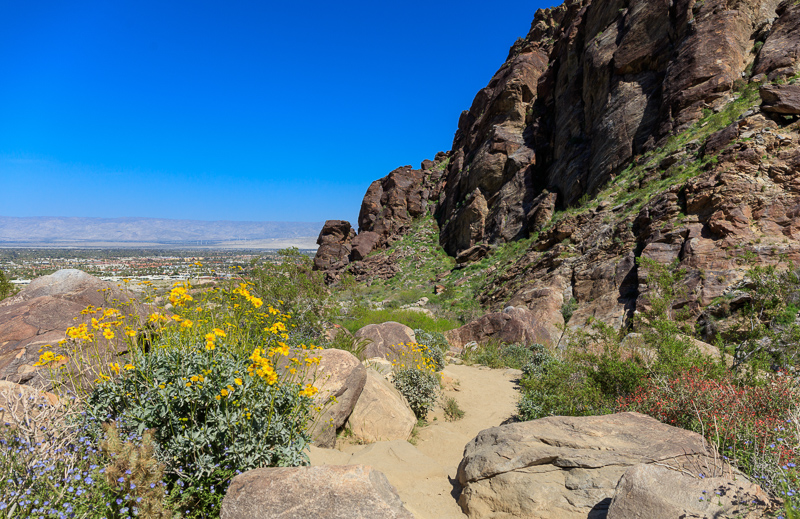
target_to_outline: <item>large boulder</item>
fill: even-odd
[[[366,339],[370,341],[366,346],[363,354],[365,358],[377,357],[394,359],[407,349],[406,344],[416,342],[416,337],[413,329],[400,323],[392,321],[382,323],[366,325],[354,333],[355,337],[361,339]]]
[[[379,234],[369,231],[362,231],[352,240],[352,248],[350,256],[351,261],[362,261],[369,253],[373,251],[380,241],[381,237]]]
[[[629,468],[620,480],[608,511],[607,519],[664,519],[734,517],[745,519],[753,519],[767,516],[767,512],[774,510],[776,503],[757,485],[728,473],[715,477],[702,478],[692,473],[678,471],[660,465],[640,464]]]
[[[122,290],[115,284],[102,281],[95,277],[75,269],[66,269],[36,279],[16,295],[0,302],[0,380],[31,384],[44,389],[52,387],[48,370],[35,365],[39,359],[42,348],[51,349],[65,355],[76,353],[61,351],[56,344],[65,337],[66,329],[77,324],[75,320],[87,306],[120,308],[125,314],[132,314],[144,322],[148,314],[156,309],[148,305],[135,303],[130,293]],[[87,353],[85,361],[94,362],[97,358],[110,359],[125,352],[126,343],[118,340],[108,342],[99,341],[94,344],[103,351]]]
[[[754,75],[766,74],[769,80],[791,76],[797,73],[800,66],[800,33],[797,29],[800,25],[800,5],[793,0],[783,0],[775,10],[778,17],[772,24],[767,38],[759,52],[753,68]]]
[[[793,84],[791,85],[766,85],[760,89],[760,94],[762,101],[762,110],[779,114],[800,115],[800,84]]]
[[[367,378],[366,369],[358,359],[350,353],[342,350],[332,349],[317,350],[309,356],[320,358],[316,371],[308,374],[305,383],[312,383],[318,390],[315,400],[317,406],[322,406],[322,412],[315,419],[311,427],[312,439],[317,446],[331,448],[335,446],[337,430],[344,425],[350,415],[364,388]]]
[[[366,384],[348,419],[347,426],[355,436],[370,443],[378,441],[403,440],[408,439],[416,422],[416,417],[406,400],[392,384],[383,376],[373,369],[368,369]]]
[[[701,435],[666,425],[640,413],[621,413],[612,415],[580,417],[552,417],[495,427],[482,431],[465,447],[464,456],[458,468],[458,479],[463,489],[458,503],[469,517],[536,517],[540,519],[582,519],[604,517],[618,482],[627,469],[635,465],[656,463],[678,470],[709,477],[732,473],[733,469],[722,462]]]
[[[351,226],[349,222],[342,220],[328,220],[325,223],[317,239],[318,248],[314,260],[314,269],[327,272],[340,270],[349,263],[349,258],[352,247],[351,243],[355,235],[355,231]]]
[[[557,325],[563,325],[563,317],[559,309],[539,308],[532,310],[522,307],[508,307],[502,311],[488,314],[459,328],[446,332],[445,335],[451,346],[459,350],[471,342],[485,343],[489,340],[498,340],[505,343],[521,343],[525,344],[538,343],[549,346],[556,346],[562,334]]]
[[[260,518],[283,519],[349,519],[353,518],[374,519],[413,519],[411,513],[405,508],[396,491],[381,472],[364,465],[326,466],[282,468],[262,468],[248,471],[235,477],[231,482],[222,504],[220,519],[243,519]]]

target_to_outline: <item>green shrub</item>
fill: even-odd
[[[432,331],[428,331],[423,329],[417,328],[414,331],[417,342],[429,346],[427,347],[435,348],[445,353],[449,351],[450,345],[443,333]]]
[[[445,355],[449,350],[449,344],[443,334],[438,332],[430,332],[420,329],[414,329],[417,342],[424,347],[424,355],[428,358],[432,360],[435,366],[435,371],[441,371],[446,366],[446,359]]]
[[[247,274],[248,280],[252,282],[256,293],[266,300],[271,301],[285,313],[292,315],[295,326],[291,333],[311,337],[316,336],[321,329],[321,323],[329,317],[328,293],[324,281],[324,276],[321,272],[313,270],[313,260],[307,255],[303,254],[296,248],[289,248],[278,251],[278,263],[266,262],[255,266]]]
[[[543,364],[542,369],[523,377],[521,383],[523,394],[518,405],[518,412],[521,420],[531,420],[555,415],[576,416],[583,416],[609,413],[613,407],[613,400],[607,397],[587,379],[585,367],[576,362],[560,360],[553,358]]]
[[[447,421],[456,421],[462,418],[466,413],[461,409],[454,397],[447,397],[444,401],[442,405],[443,410],[445,417]]]
[[[515,343],[513,344],[505,344],[498,341],[491,340],[486,343],[467,350],[462,355],[462,360],[468,364],[479,364],[496,369],[506,367],[516,369],[523,369],[526,364],[534,357],[541,345],[535,344],[528,346]]]
[[[427,370],[419,369],[413,367],[395,371],[393,382],[395,386],[405,398],[415,415],[420,419],[424,419],[437,400],[440,386],[439,381],[435,374]]]
[[[309,439],[305,426],[309,415],[311,400],[301,394],[301,388],[294,384],[281,384],[253,374],[252,361],[234,354],[221,343],[211,352],[200,345],[185,344],[183,348],[155,348],[149,353],[136,355],[133,369],[124,372],[120,377],[97,385],[88,402],[90,415],[103,420],[116,420],[121,430],[133,430],[141,434],[150,429],[156,429],[154,436],[159,446],[159,456],[170,472],[184,479],[206,478],[214,474],[217,468],[245,470],[269,466],[294,466],[308,464],[304,451]]]
[[[566,301],[562,305],[561,312],[565,323],[568,323],[572,316],[574,312],[578,308],[578,304],[577,300],[573,297]]]

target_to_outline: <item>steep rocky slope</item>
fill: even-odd
[[[436,216],[442,247],[462,264],[478,260],[503,243],[524,239],[527,247],[515,260],[494,272],[479,299],[487,310],[497,310],[507,305],[557,308],[574,298],[579,304],[570,325],[580,325],[591,317],[619,326],[646,298],[645,278],[635,259],[645,256],[665,264],[677,260],[686,271],[686,296],[678,303],[696,314],[743,277],[743,256],[761,264],[800,259],[800,81],[800,4],[794,0],[687,0],[577,1],[537,12],[528,35],[513,45],[510,56],[460,119],[452,150],[417,169],[402,167],[370,185],[359,216],[359,234],[331,233],[328,223],[321,233],[317,266],[334,278],[348,264],[362,279],[377,271],[392,276],[392,267],[364,268],[372,250],[385,248],[407,230],[411,219],[429,210]]]

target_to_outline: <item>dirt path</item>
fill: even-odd
[[[428,417],[430,425],[418,430],[416,446],[404,441],[379,442],[366,445],[341,444],[334,450],[313,448],[310,454],[312,465],[332,464],[336,465],[355,464],[371,465],[384,473],[397,490],[406,507],[419,519],[444,519],[465,517],[456,501],[460,490],[456,478],[456,472],[466,444],[482,430],[502,423],[514,415],[519,392],[515,388],[520,372],[513,370],[494,370],[486,368],[450,364],[442,373],[454,383],[447,383],[442,397],[454,397],[466,415],[456,422],[447,422],[441,409],[437,407]]]

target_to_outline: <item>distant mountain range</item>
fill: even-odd
[[[149,218],[92,218],[70,217],[0,217],[0,246],[49,246],[56,247],[85,245],[130,247],[171,246],[189,247],[280,248],[288,246],[297,246],[301,248],[316,248],[315,241],[323,222],[247,222],[180,220]]]

